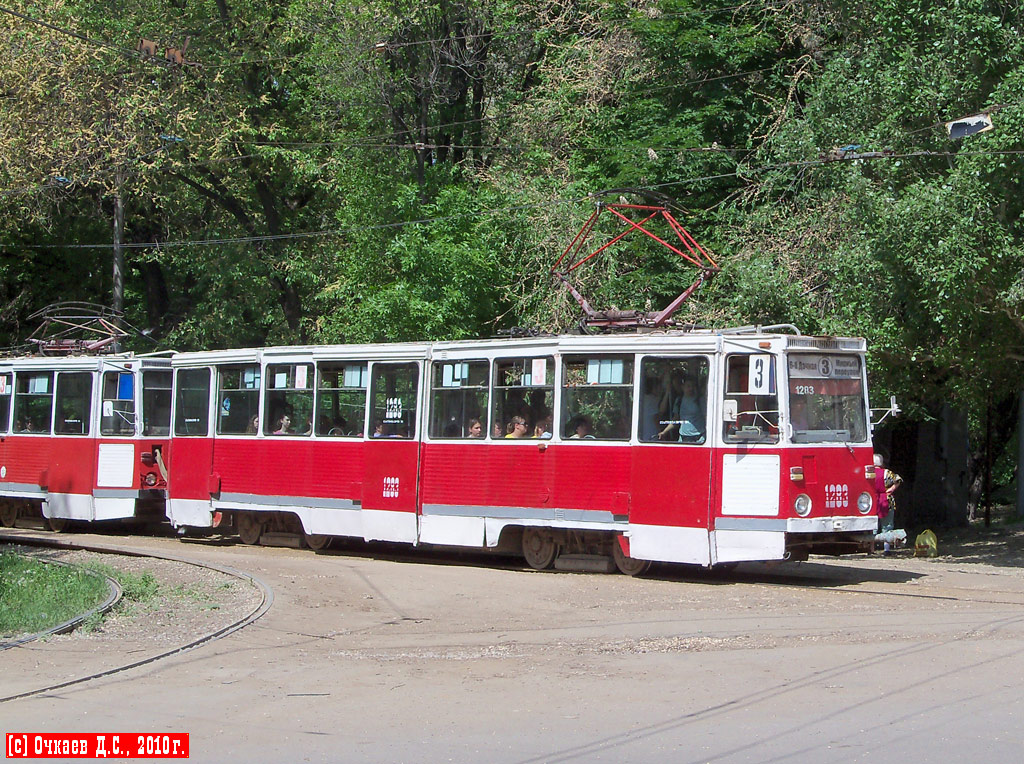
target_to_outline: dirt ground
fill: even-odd
[[[231,566],[254,574],[273,588],[273,606],[260,620],[222,640],[119,674],[0,705],[0,731],[189,731],[193,760],[414,762],[765,761],[1019,761],[1024,756],[1019,679],[1024,673],[1024,527],[1002,525],[939,535],[939,558],[914,558],[910,552],[776,565],[746,565],[727,573],[657,565],[644,580],[617,575],[538,573],[496,558],[359,544],[331,553],[161,538],[122,538],[119,543]],[[0,697],[38,688],[161,648],[174,626],[182,639],[249,605],[246,586],[211,577],[194,598],[173,593],[193,586],[194,572],[173,567],[157,576],[169,582],[155,611],[120,614],[107,634],[79,634],[0,654]],[[236,601],[204,609],[221,592]],[[80,534],[94,544],[105,543],[99,534]]]

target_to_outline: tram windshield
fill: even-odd
[[[864,442],[867,438],[867,419],[861,357],[851,355],[801,354],[788,355],[788,397],[791,440],[795,443],[848,442]]]

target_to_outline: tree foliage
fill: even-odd
[[[0,45],[0,312],[7,343],[26,333],[25,315],[54,299],[108,300],[110,250],[66,248],[111,243],[112,198],[120,194],[126,206],[129,317],[168,344],[183,348],[286,342],[473,337],[518,325],[565,331],[577,321],[576,304],[550,281],[549,269],[593,209],[593,192],[615,201],[669,197],[686,227],[720,259],[724,271],[683,307],[681,318],[705,324],[793,323],[810,332],[863,335],[870,341],[872,382],[877,395],[896,393],[921,417],[947,400],[977,413],[1011,397],[1024,355],[1024,257],[1021,248],[1024,53],[1020,7],[990,0],[858,0],[575,0],[571,2],[480,0],[329,2],[306,0],[146,0],[99,5],[78,0],[11,0]],[[590,298],[604,307],[658,308],[693,280],[694,273],[651,242],[627,240],[580,278]],[[951,141],[943,122],[989,109],[995,130]],[[183,67],[133,53],[139,36],[187,51]],[[603,221],[595,241],[621,230]]]

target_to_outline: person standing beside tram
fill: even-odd
[[[890,532],[894,530],[895,510],[895,499],[893,495],[902,483],[902,477],[893,471],[885,467],[885,459],[881,454],[875,453],[873,459],[875,467],[875,488],[879,507],[880,533]],[[883,542],[884,554],[890,553],[893,544],[887,540]]]

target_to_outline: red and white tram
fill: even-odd
[[[162,521],[165,510],[165,451],[170,441],[171,361],[167,356],[118,355],[98,356],[0,358],[0,522],[12,527],[19,516],[42,515],[51,529],[62,530],[70,520],[91,521],[142,518]]]
[[[245,543],[275,531],[301,531],[315,549],[338,537],[485,548],[516,546],[534,568],[549,568],[560,554],[612,556],[622,571],[636,574],[653,560],[708,565],[753,560],[803,559],[809,553],[837,554],[859,550],[877,528],[863,340],[747,330],[555,337],[405,344],[271,348],[175,354],[172,463],[168,483],[168,516],[174,526],[209,528],[230,517]]]

